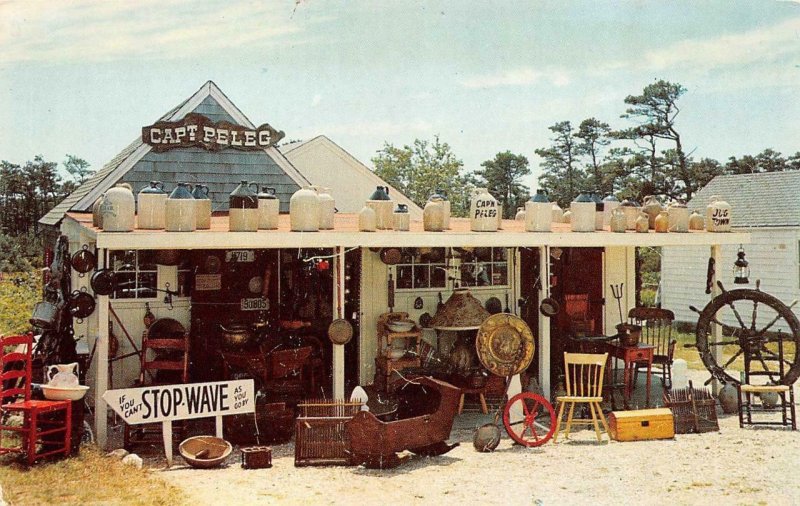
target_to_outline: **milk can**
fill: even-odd
[[[604,220],[605,216],[604,211],[604,203],[598,192],[593,192],[591,195],[592,200],[595,202],[595,230],[603,230],[604,226]]]
[[[280,200],[277,198],[275,188],[263,186],[261,192],[257,195],[258,201],[259,223],[258,228],[266,230],[278,229],[278,224]]]
[[[336,211],[334,198],[330,194],[330,189],[326,187],[317,188],[320,207],[319,208],[319,230],[332,230],[334,227],[334,218]]]
[[[651,195],[645,197],[644,202],[642,209],[648,216],[649,224],[649,229],[655,229],[655,220],[661,211],[662,210],[662,206],[659,200],[655,196]]]
[[[526,219],[526,212],[524,207],[518,207],[515,216],[515,221],[523,221],[523,223]]]
[[[571,217],[571,230],[575,232],[593,232],[595,229],[595,222],[596,204],[589,194],[585,193],[581,193],[570,205]]]
[[[376,215],[376,228],[379,230],[391,229],[392,227],[394,204],[388,193],[388,187],[382,186],[377,186],[375,191],[370,196],[366,203],[367,206],[373,209]]]
[[[102,216],[100,210],[104,197],[104,195],[99,196],[93,204],[92,209],[92,226],[96,228],[102,228]]]
[[[439,188],[435,190],[435,195],[441,197],[441,201],[443,206],[444,218],[444,229],[450,229],[451,203],[444,189]]]
[[[553,202],[552,207],[552,223],[560,223],[564,222],[563,217],[564,212],[557,202]]]
[[[259,219],[258,200],[256,192],[258,188],[256,183],[249,183],[245,180],[242,180],[240,185],[229,195],[229,230],[232,232],[254,232],[258,230]],[[255,191],[249,187],[255,187]]]
[[[192,193],[194,198],[196,218],[196,229],[203,230],[210,229],[210,225],[212,209],[212,202],[209,196],[209,187],[201,184],[196,184]]]
[[[551,203],[550,203],[545,190],[539,189],[536,193],[525,205],[525,227],[526,231],[537,232],[547,232],[551,231],[551,225],[553,216]]]
[[[626,231],[627,219],[625,215],[624,211],[622,207],[617,207],[612,210],[610,219],[609,223],[609,227],[612,232],[623,233]]]
[[[170,232],[190,232],[196,230],[196,204],[187,183],[182,182],[177,184],[176,188],[170,194],[165,204],[165,229]]]
[[[168,195],[164,190],[164,186],[162,182],[158,181],[151,181],[148,186],[142,189],[138,195],[138,228],[143,229],[163,229],[165,226],[165,206]]]
[[[697,210],[693,210],[689,218],[689,230],[704,230],[704,218]]]
[[[612,215],[613,210],[620,206],[619,200],[613,195],[607,195],[603,200],[603,220],[604,226],[610,226],[610,222]]]
[[[731,228],[731,206],[727,202],[722,200],[720,196],[712,196],[711,200],[706,209],[705,227],[708,232],[730,232]]]
[[[103,230],[109,232],[126,232],[134,230],[135,200],[130,185],[126,183],[122,183],[116,185],[106,192],[100,208],[101,222],[103,226]]]
[[[408,231],[410,226],[410,216],[408,210],[408,206],[405,204],[397,204],[393,214],[393,226],[394,230],[399,231]]]
[[[669,231],[669,215],[667,210],[662,210],[656,218],[655,223],[655,231],[659,233],[665,233]]]
[[[482,232],[495,232],[498,228],[498,218],[499,206],[497,200],[490,194],[486,188],[479,188],[474,190],[471,200],[470,211],[471,230]]]
[[[319,200],[316,192],[308,186],[303,186],[300,190],[296,191],[292,196],[290,200],[290,227],[292,231],[303,232],[316,232],[319,228]]]
[[[638,217],[640,210],[638,203],[632,200],[624,199],[620,206],[622,209],[626,218],[626,230],[636,230],[636,220]]]
[[[425,231],[439,232],[444,230],[444,205],[442,200],[440,200],[436,194],[433,194],[426,204],[423,210],[423,226]]]
[[[375,232],[377,225],[377,216],[373,208],[366,204],[359,213],[358,219],[359,227],[359,231],[364,232]]]
[[[668,207],[669,223],[669,232],[687,232],[689,229],[689,223],[690,217],[688,209],[686,205],[680,202],[674,202]]]
[[[635,224],[635,228],[636,232],[641,233],[647,233],[649,229],[649,218],[648,214],[643,211],[640,211],[639,215],[636,219]]]

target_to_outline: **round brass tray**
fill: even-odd
[[[528,325],[520,318],[512,314],[500,313],[489,317],[481,324],[476,337],[476,349],[480,361],[485,368],[494,374],[505,377],[517,374],[525,370],[531,363],[535,349],[534,337]]]

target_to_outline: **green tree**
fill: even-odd
[[[74,155],[66,154],[66,160],[62,162],[62,164],[67,172],[68,172],[78,185],[82,185],[94,172],[94,170],[90,168],[90,164],[85,160]]]
[[[604,177],[602,168],[603,162],[602,150],[611,143],[610,137],[611,129],[609,125],[594,118],[589,118],[582,121],[575,135],[580,141],[577,148],[579,154],[588,158],[588,162],[585,164],[588,177],[588,182],[593,188],[599,190],[602,196],[610,193],[612,188],[608,180]]]
[[[469,208],[469,190],[473,183],[471,178],[462,174],[463,162],[452,153],[450,146],[436,135],[431,143],[427,140],[415,139],[412,146],[406,145],[400,148],[386,142],[383,147],[371,160],[375,168],[374,173],[400,191],[419,206],[424,206],[430,195],[440,188],[446,192],[451,203],[451,211],[454,216],[466,216]]]
[[[527,186],[521,183],[521,179],[531,173],[528,160],[525,156],[514,154],[508,151],[495,154],[494,159],[485,161],[481,164],[482,169],[475,170],[475,174],[479,179],[479,185],[487,187],[492,195],[503,205],[504,218],[513,218],[518,207],[524,204],[528,197],[530,190]]]
[[[579,142],[576,138],[570,121],[563,121],[550,126],[549,130],[554,134],[550,147],[536,149],[535,153],[543,159],[541,164],[542,174],[539,178],[539,186],[547,191],[551,199],[558,202],[562,207],[567,206],[578,194],[586,183],[586,175],[579,163],[580,152],[578,147]]]

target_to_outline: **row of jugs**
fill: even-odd
[[[315,232],[319,230],[332,230],[334,226],[334,218],[336,211],[335,200],[330,194],[328,188],[317,186],[304,186],[293,194],[290,200],[290,230],[298,232]]]
[[[366,201],[364,206],[359,213],[359,230],[365,232],[373,232],[377,230],[387,230],[408,231],[410,228],[410,217],[407,204],[402,204],[398,203],[395,208],[393,201],[389,195],[389,186],[377,186],[375,190]],[[426,204],[424,217],[429,216],[430,210]]]

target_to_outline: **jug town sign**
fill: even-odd
[[[282,139],[285,135],[283,131],[277,131],[268,124],[264,124],[252,130],[226,121],[214,122],[201,114],[189,113],[181,120],[173,122],[163,121],[142,128],[142,141],[153,147],[154,151],[161,152],[177,148],[196,146],[212,151],[216,151],[228,148],[250,151],[262,150],[274,145]]]

